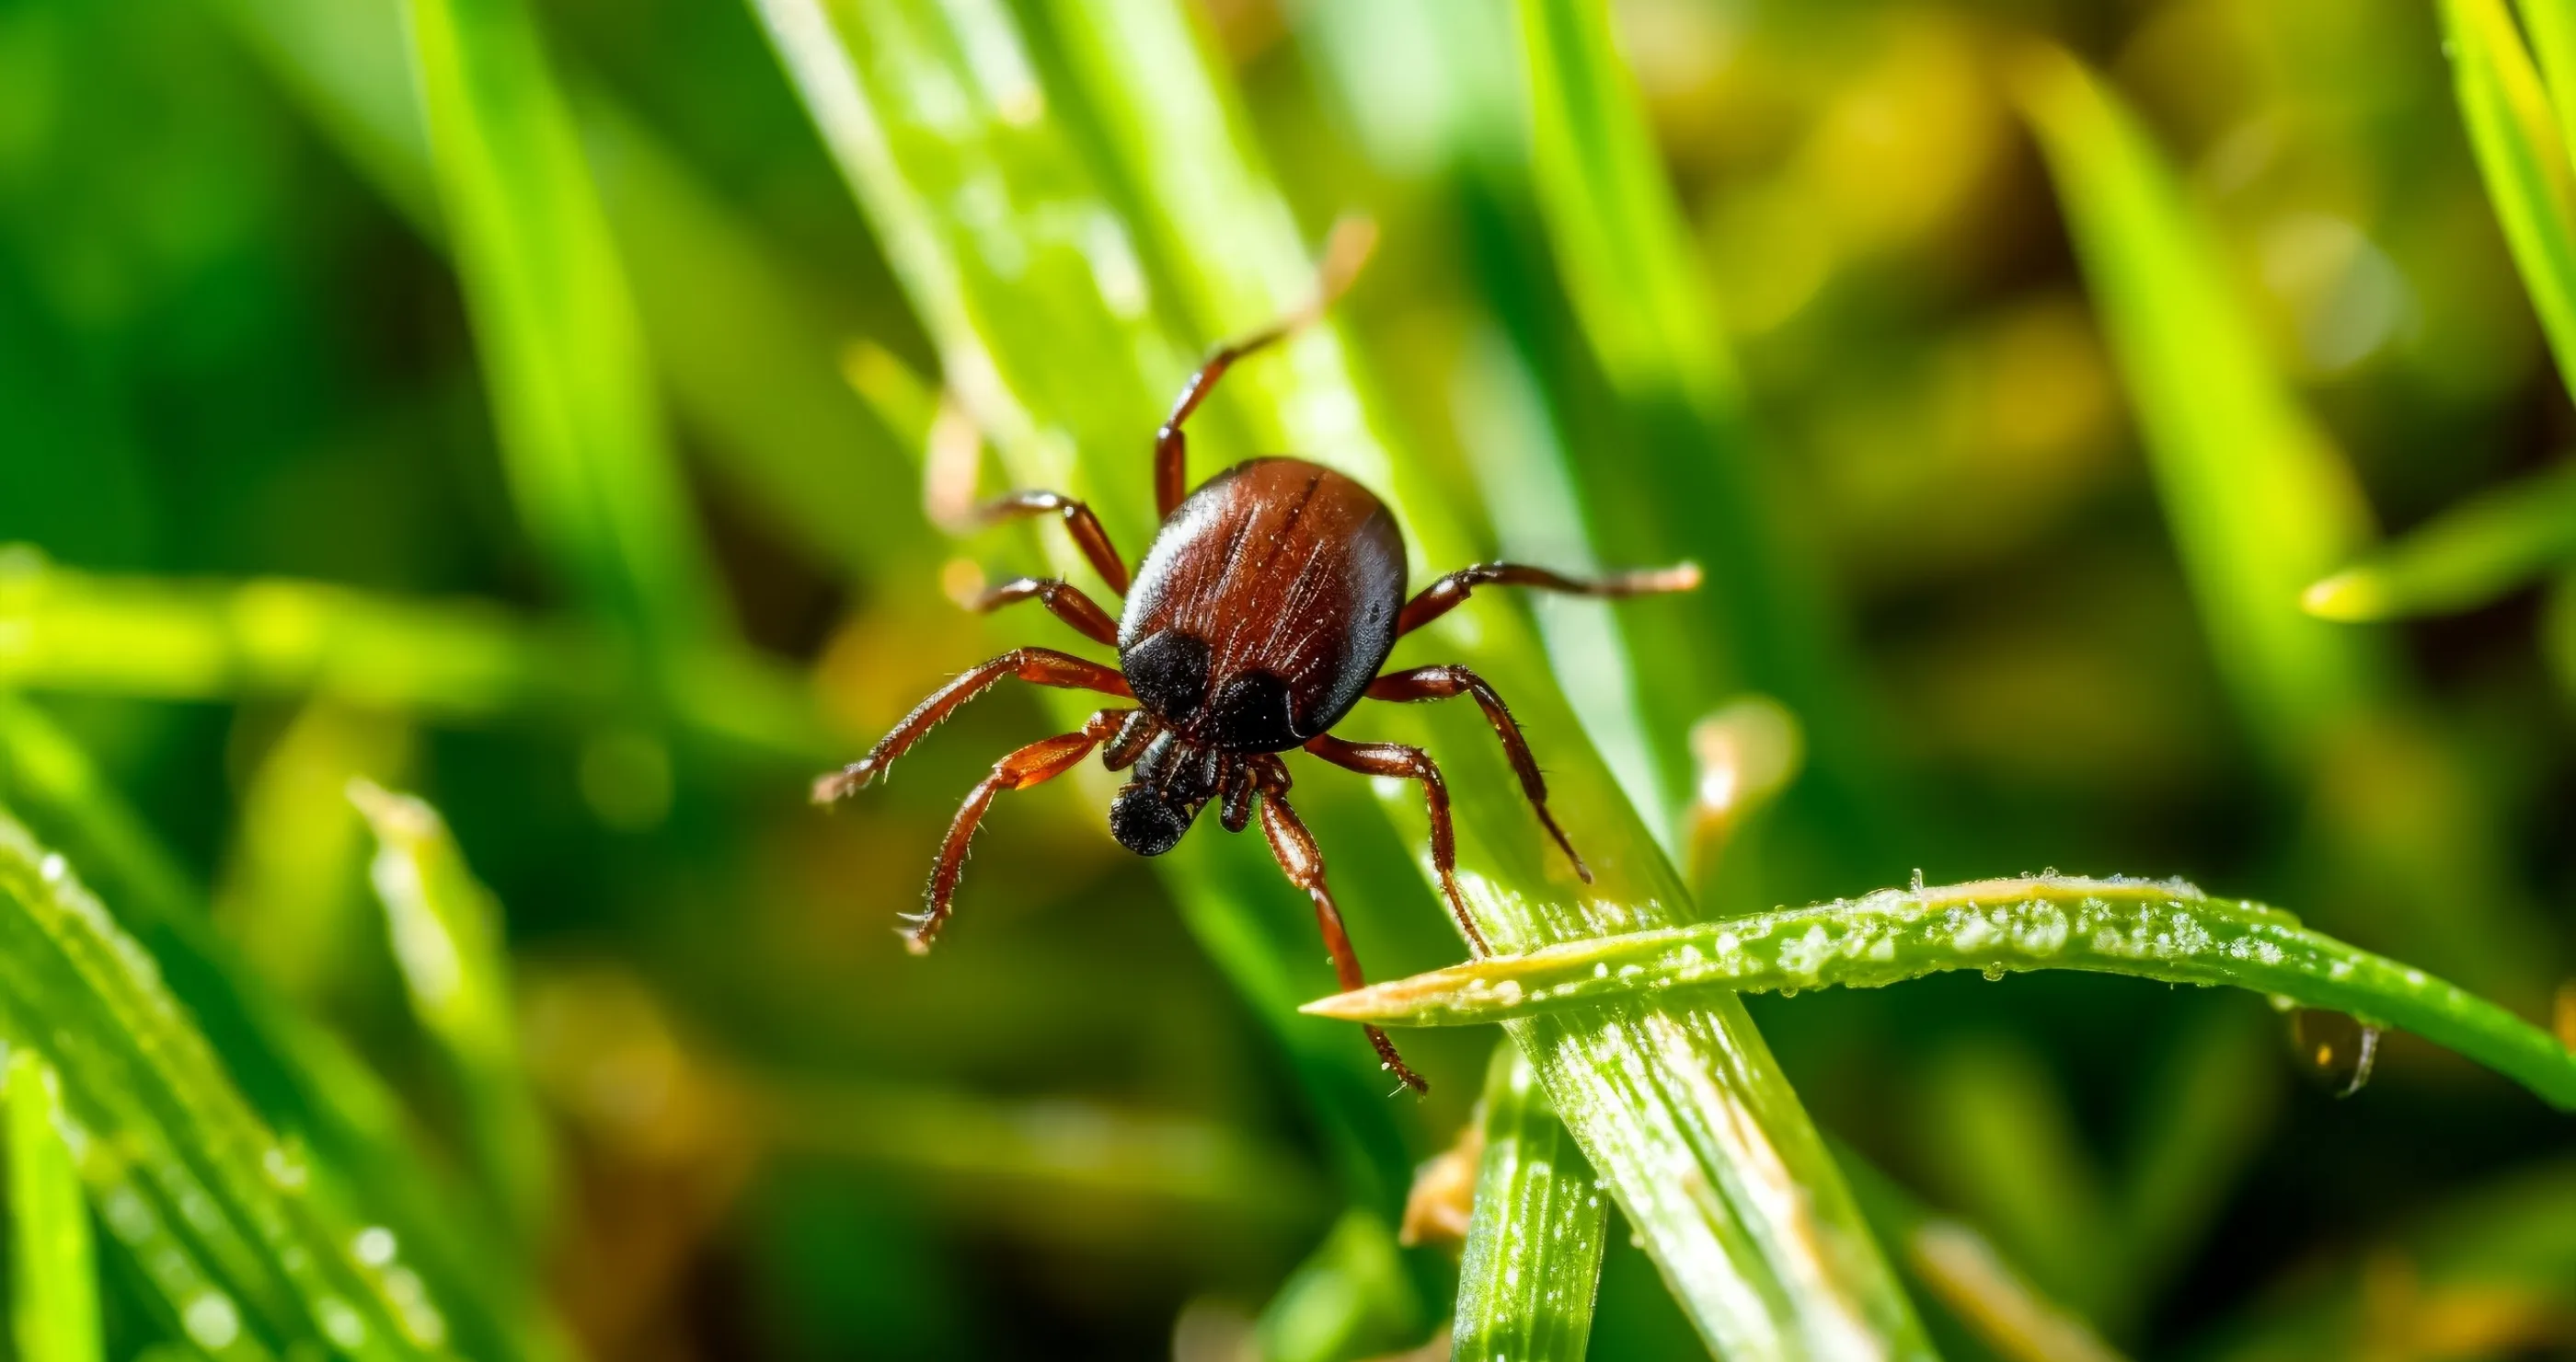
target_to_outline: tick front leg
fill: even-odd
[[[1318,269],[1316,296],[1305,306],[1262,330],[1218,348],[1187,381],[1155,440],[1155,484],[1158,515],[1167,519],[1186,496],[1186,437],[1182,426],[1234,363],[1288,336],[1319,318],[1349,283],[1374,247],[1376,231],[1373,221],[1352,216],[1337,222]]]
[[[913,926],[905,935],[907,949],[916,954],[926,954],[949,913],[973,834],[994,797],[1001,791],[1024,789],[1050,780],[1078,764],[1115,732],[1130,711],[1103,710],[1095,713],[1081,731],[1047,738],[1014,751],[993,766],[989,775],[975,786],[962,804],[944,840],[929,883],[925,911],[905,918]]]
[[[1048,611],[1093,640],[1113,648],[1117,646],[1117,623],[1097,604],[1075,586],[1061,580],[1021,577],[1007,582],[962,603],[977,613],[988,613],[1007,605],[1032,598],[1039,600]]]
[[[1023,490],[1006,494],[976,506],[968,516],[969,525],[979,528],[1049,514],[1061,516],[1074,542],[1112,591],[1124,596],[1131,577],[1094,512],[1083,502],[1060,493],[1043,490]]]
[[[1473,696],[1495,732],[1538,819],[1561,848],[1584,883],[1591,883],[1592,874],[1548,809],[1545,781],[1518,725],[1500,696],[1480,676],[1464,666],[1438,665],[1382,675],[1364,692],[1371,699],[1410,702],[1453,698],[1462,694]]]
[[[1133,698],[1124,677],[1112,668],[1051,649],[1025,648],[1008,652],[965,673],[924,700],[858,762],[817,779],[811,792],[815,803],[827,803],[856,792],[959,707],[1007,676],[1051,687],[1092,690],[1123,698]]]
[[[1564,593],[1602,597],[1619,597],[1687,591],[1701,585],[1702,573],[1695,564],[1685,563],[1665,568],[1627,572],[1587,581],[1532,566],[1499,562],[1475,565],[1443,576],[1410,600],[1401,610],[1396,628],[1399,637],[1432,622],[1466,600],[1478,585],[1517,585]]]
[[[1346,926],[1327,886],[1323,856],[1307,828],[1276,790],[1266,791],[1260,802],[1260,816],[1266,839],[1287,878],[1310,895],[1340,989],[1346,992],[1365,987],[1366,980],[1347,935]],[[1418,1093],[1428,1092],[1428,1083],[1406,1064],[1385,1031],[1372,1025],[1363,1027],[1383,1066]]]
[[[1431,850],[1435,872],[1453,916],[1477,956],[1492,953],[1467,907],[1455,878],[1456,852],[1449,798],[1441,772],[1428,753],[1418,748],[1394,743],[1351,743],[1325,734],[1305,742],[1304,750],[1331,763],[1364,774],[1416,780],[1423,786],[1429,818]]]

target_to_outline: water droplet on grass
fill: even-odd
[[[2374,1066],[2381,1028],[2342,1013],[2313,1009],[2299,1009],[2292,1014],[2292,1040],[2306,1070],[2336,1098],[2347,1098],[2359,1092],[2368,1082]]]

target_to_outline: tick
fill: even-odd
[[[909,917],[908,948],[925,953],[948,916],[972,835],[995,795],[1052,780],[1100,750],[1108,769],[1134,771],[1109,808],[1109,831],[1124,848],[1147,857],[1169,852],[1211,802],[1227,832],[1243,831],[1256,818],[1286,878],[1309,894],[1341,988],[1366,982],[1327,884],[1323,854],[1286,798],[1293,782],[1280,754],[1295,748],[1357,773],[1419,781],[1427,802],[1433,865],[1448,907],[1477,955],[1489,950],[1457,887],[1450,799],[1440,769],[1423,749],[1395,743],[1343,741],[1330,732],[1360,702],[1472,698],[1496,732],[1536,817],[1587,883],[1592,876],[1547,807],[1545,781],[1515,720],[1496,691],[1464,665],[1382,670],[1397,640],[1459,606],[1478,586],[1507,585],[1611,597],[1692,589],[1700,577],[1692,565],[1585,580],[1499,561],[1453,571],[1407,599],[1407,552],[1389,509],[1359,482],[1318,464],[1284,456],[1240,462],[1191,490],[1185,485],[1185,423],[1234,363],[1282,339],[1323,310],[1366,252],[1366,233],[1340,232],[1329,250],[1316,301],[1304,312],[1216,351],[1185,385],[1153,445],[1159,531],[1133,576],[1086,504],[1052,491],[1017,491],[976,508],[978,524],[1054,514],[1125,608],[1117,619],[1067,581],[1021,577],[986,592],[973,605],[981,612],[1032,599],[1087,638],[1118,651],[1116,668],[1048,648],[1018,648],[968,671],[925,699],[860,760],[815,782],[814,800],[825,804],[860,790],[953,711],[1003,679],[1104,693],[1136,704],[1096,711],[1080,730],[1036,741],[1003,757],[965,799],[940,848],[921,915]],[[1418,1092],[1428,1089],[1379,1028],[1366,1031],[1385,1067]]]

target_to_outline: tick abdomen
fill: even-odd
[[[1189,740],[1235,751],[1283,751],[1326,731],[1351,709],[1392,650],[1406,580],[1407,556],[1392,517],[1372,492],[1339,473],[1301,459],[1250,460],[1216,476],[1188,497],[1163,524],[1132,587],[1119,635],[1122,667],[1139,701],[1163,723]]]

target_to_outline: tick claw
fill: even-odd
[[[855,793],[866,786],[879,769],[873,759],[863,759],[836,772],[828,773],[814,780],[811,791],[812,802],[819,805],[830,804]]]

